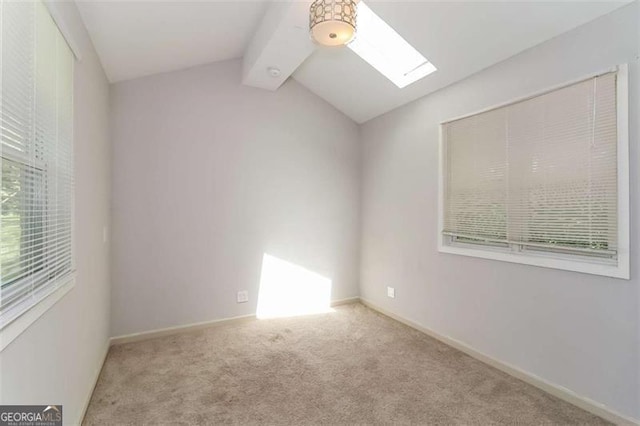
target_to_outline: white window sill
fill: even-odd
[[[47,311],[67,294],[75,285],[75,277],[73,274],[65,283],[30,308],[0,330],[0,353],[24,331],[37,320]]]
[[[581,260],[577,260],[573,259],[569,256],[563,256],[559,254],[533,253],[529,252],[525,253],[508,252],[497,248],[485,247],[472,247],[460,244],[452,245],[441,243],[438,248],[439,252],[509,262],[542,267],[565,270],[624,279],[630,279],[629,271],[628,254],[619,254],[618,264],[614,265],[603,263],[599,263],[595,258],[592,262]]]

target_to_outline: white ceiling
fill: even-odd
[[[457,81],[533,46],[616,9],[629,1],[530,1],[507,0],[486,2],[422,1],[386,1],[366,0],[370,7],[437,67],[438,71],[403,89],[399,89],[347,48],[319,48],[293,73],[293,78],[359,123],[365,121]],[[268,1],[148,1],[119,1],[77,0],[80,11],[110,81],[114,82],[216,61],[242,57],[268,6]],[[267,62],[278,65],[279,55],[271,53],[273,61],[266,57]],[[296,28],[307,24],[295,22]],[[302,36],[307,37],[306,31],[298,31]]]
[[[296,80],[356,121],[361,123],[466,77],[531,47],[620,7],[625,2],[570,2],[566,1],[546,2],[497,1],[487,2],[367,2],[371,8],[438,68],[436,72],[401,90],[372,68],[349,49],[317,49],[293,75]]]
[[[152,1],[76,0],[79,10],[110,81],[115,82],[152,74],[186,68],[206,63],[242,57],[246,46],[266,9],[267,1]]]

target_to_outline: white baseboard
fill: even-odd
[[[159,329],[113,337],[109,340],[111,345],[115,345],[140,341],[177,334],[189,331],[193,331],[206,328],[251,320],[256,318],[255,314],[249,315],[213,320]]]
[[[419,331],[430,336],[487,364],[536,387],[556,397],[616,424],[621,425],[640,425],[640,421],[615,412],[603,404],[582,396],[568,389],[549,382],[537,376],[478,351],[464,343],[434,331],[386,310],[367,300],[360,298],[360,302],[366,306],[380,313]]]
[[[110,345],[115,345],[146,340],[154,338],[163,337],[189,331],[193,331],[201,329],[252,320],[256,318],[255,314],[248,315],[221,319],[207,321],[148,331],[113,337],[110,340]],[[360,301],[359,297],[353,297],[351,298],[342,299],[331,301],[331,307],[336,306],[354,303],[358,303]]]
[[[360,298],[358,297],[350,297],[352,298],[347,298],[343,299],[335,300],[331,302],[331,307],[341,306],[342,305],[358,303],[360,302]]]
[[[83,409],[79,418],[81,425],[84,420],[84,416],[85,417],[93,394],[103,367],[110,348],[110,341],[107,342],[103,351],[102,361],[94,373],[93,384],[84,403]]]

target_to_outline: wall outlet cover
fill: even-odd
[[[395,289],[392,287],[387,287],[387,293],[388,297],[393,298],[395,298]]]
[[[243,303],[248,302],[249,298],[248,293],[249,292],[245,290],[243,291],[238,291],[237,296],[237,303]]]

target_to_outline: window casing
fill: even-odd
[[[624,278],[629,278],[629,258],[627,68],[623,65],[616,69],[529,97],[441,124],[439,226],[439,251],[444,252]]]
[[[73,54],[43,2],[0,2],[1,31],[0,120],[0,154],[2,162],[2,201],[0,227],[0,330],[22,315],[52,293],[72,280],[74,271],[72,234],[73,198]]]

